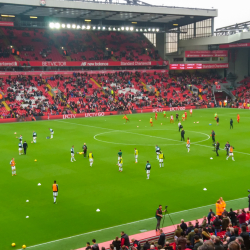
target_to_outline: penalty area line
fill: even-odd
[[[137,223],[150,220],[155,219],[155,217],[145,219],[136,221],[123,224],[110,227],[93,231],[88,232],[63,238],[47,242],[31,246],[27,247],[27,249],[49,244],[69,239],[75,238],[77,237],[86,235],[99,232],[120,227]],[[169,214],[172,215],[173,215],[185,212],[193,211],[194,210],[209,207],[214,206],[214,204],[209,204],[211,205],[207,205],[198,207],[185,210],[179,211],[172,213]],[[231,200],[225,201],[227,202],[231,202],[240,200],[248,198],[246,197],[241,197],[243,198],[239,198]]]

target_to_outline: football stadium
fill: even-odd
[[[0,249],[71,250],[244,250],[250,250],[250,188],[248,181],[250,154],[249,146],[250,130],[250,22],[239,23],[215,29],[215,20],[219,16],[217,8],[206,9],[157,5],[153,1],[127,0],[7,0],[0,2],[0,129],[2,147],[0,173],[1,177],[0,208],[1,238]]]

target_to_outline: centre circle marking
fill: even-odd
[[[133,134],[141,136],[144,136],[156,138],[165,140],[169,140],[179,142],[178,140],[170,139],[171,138],[166,138],[155,136],[154,136],[143,134],[136,133],[128,131],[115,130],[113,131],[109,131],[100,133],[95,135],[94,138],[96,140],[100,142],[112,144],[125,145],[129,145],[149,146],[154,146],[156,145],[146,144],[148,145],[142,144],[138,144],[132,143],[134,144],[125,143],[121,143],[106,141],[98,139],[96,138],[101,135],[110,133],[115,132],[121,132],[126,133]],[[190,143],[192,144],[195,144],[206,141],[211,138],[210,137],[208,134],[200,132],[194,131],[188,131],[190,132],[202,134],[206,136],[207,136],[207,138],[203,140],[195,142]],[[187,142],[180,142],[182,143],[168,144],[160,144],[163,146],[178,145],[182,145]],[[170,129],[160,129],[156,130],[152,130],[154,131],[163,130],[168,130]],[[176,130],[169,130],[171,131],[175,131]],[[142,129],[145,130],[147,129]]]

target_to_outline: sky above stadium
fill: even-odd
[[[232,1],[224,0],[211,0],[207,1],[203,0],[196,1],[198,0],[177,0],[173,1],[161,0],[143,0],[146,2],[150,4],[156,5],[173,6],[182,7],[205,8],[211,8],[218,9],[218,16],[215,20],[215,29],[218,28],[234,24],[243,22],[250,21],[249,11],[250,9],[250,1],[248,0],[237,0],[236,2]]]

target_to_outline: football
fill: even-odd
[[[12,243],[11,246],[14,247],[17,245],[14,243]]]
[[[30,142],[33,143],[33,141]]]
[[[25,249],[26,247],[26,245],[22,245],[22,248]]]

